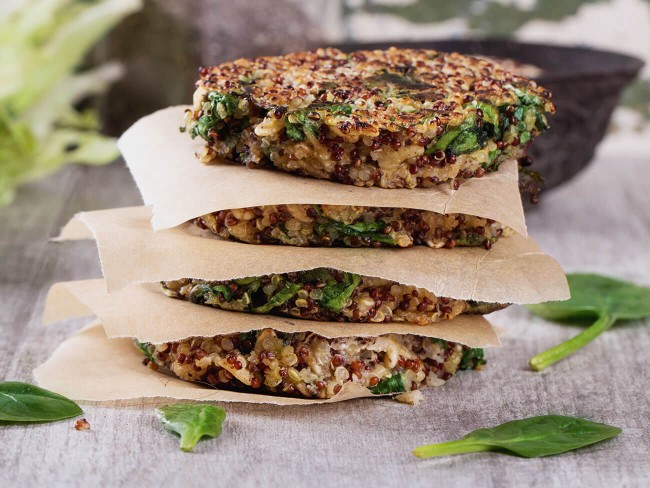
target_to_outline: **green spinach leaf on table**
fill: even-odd
[[[27,383],[10,381],[0,383],[0,421],[11,422],[50,422],[70,418],[81,415],[83,411],[75,402],[63,396]]]
[[[539,316],[549,320],[571,323],[593,321],[592,325],[576,336],[530,359],[530,367],[536,371],[540,371],[566,357],[587,344],[620,320],[636,320],[650,317],[650,288],[596,274],[569,274],[567,277],[572,297],[568,301],[550,302],[526,306],[530,311]]]
[[[202,437],[217,437],[221,434],[222,428],[222,424],[226,417],[225,410],[217,406],[205,403],[177,403],[175,404],[167,405],[156,409],[156,414],[165,427],[167,429],[180,435],[180,449],[188,452],[192,450]]]
[[[531,458],[554,455],[587,446],[613,437],[621,433],[620,428],[579,418],[556,415],[546,415],[511,421],[494,427],[475,430],[459,440],[417,447],[413,452],[415,456],[422,458],[488,451],[497,452]]]

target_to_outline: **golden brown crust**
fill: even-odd
[[[209,163],[221,159],[239,162],[251,167],[273,167],[295,174],[327,179],[353,185],[392,188],[426,187],[461,178],[481,177],[488,171],[496,171],[502,161],[524,157],[526,148],[539,133],[547,128],[546,114],[554,112],[551,95],[534,82],[508,72],[488,60],[427,50],[390,49],[386,51],[360,51],[349,54],[329,48],[283,56],[240,60],[201,70],[193,107],[186,115],[186,126],[192,137],[201,136],[207,144],[197,155],[202,162]]]
[[[318,100],[336,103],[355,103],[355,113],[347,121],[324,110],[325,122],[356,133],[376,137],[381,129],[397,132],[409,127],[447,125],[462,121],[470,110],[463,108],[468,92],[473,98],[489,100],[496,105],[515,104],[519,101],[508,84],[530,92],[542,99],[547,112],[555,111],[549,93],[534,82],[506,71],[490,61],[454,53],[447,54],[431,50],[419,50],[391,48],[384,51],[359,51],[348,54],[333,48],[323,48],[312,51],[295,53],[283,56],[242,59],[201,70],[199,85],[209,91],[242,92],[257,105],[268,109],[283,107],[293,110],[306,107]],[[402,100],[402,106],[411,106],[415,111],[403,112],[395,103],[387,103],[386,89],[392,85],[396,91],[394,95]],[[401,79],[388,73],[402,74]]]

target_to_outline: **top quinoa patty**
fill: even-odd
[[[285,171],[357,185],[393,188],[428,186],[458,178],[480,177],[487,171],[496,170],[503,160],[524,157],[526,145],[547,126],[546,115],[555,109],[549,93],[534,82],[506,71],[488,60],[430,50],[392,49],[384,51],[359,51],[348,54],[331,48],[280,56],[239,60],[208,68],[201,68],[192,110],[188,110],[185,129],[194,137],[202,137],[207,143],[199,157],[205,164],[221,158],[243,163],[251,167],[272,166]]]

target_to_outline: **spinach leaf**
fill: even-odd
[[[488,168],[493,165],[494,162],[501,152],[502,151],[497,149],[497,150],[490,151],[488,155],[489,156],[489,160],[488,162],[483,164],[483,168]]]
[[[345,273],[343,281],[330,284],[322,288],[322,294],[319,302],[322,306],[335,312],[339,312],[343,307],[359,284],[361,279],[359,275],[349,273]]]
[[[451,142],[447,148],[448,152],[453,155],[458,155],[473,152],[485,146],[487,135],[484,129],[474,126],[461,131]]]
[[[569,274],[567,277],[572,298],[566,301],[545,303],[526,306],[530,311],[537,315],[550,320],[565,322],[576,322],[595,319],[592,325],[576,336],[530,359],[530,367],[536,371],[540,371],[571,354],[587,344],[620,320],[632,320],[650,317],[650,288],[638,286],[634,284],[595,274]]]
[[[225,410],[217,406],[205,403],[177,403],[175,404],[167,405],[156,409],[156,414],[167,430],[174,432],[180,435],[180,449],[187,452],[191,451],[202,437],[216,437],[220,435],[222,430],[222,424],[226,417]]]
[[[471,114],[458,126],[454,128],[447,130],[438,140],[434,145],[429,147],[426,151],[427,154],[432,154],[439,150],[445,151],[451,142],[464,130],[475,126],[476,119],[475,114]]]
[[[286,117],[284,121],[287,137],[297,141],[302,141],[306,138],[304,132],[299,124],[290,122]]]
[[[451,154],[456,155],[472,152],[484,147],[487,138],[487,134],[485,130],[476,126],[476,114],[472,113],[458,126],[449,130],[441,136],[435,144],[426,150],[427,154],[432,154],[439,150],[446,151]]]
[[[255,282],[259,282],[261,280],[257,277],[247,277],[243,278],[233,280],[237,284],[242,286],[254,284]]]
[[[210,295],[212,292],[210,286],[206,284],[198,284],[191,289],[190,294],[190,301],[195,304],[202,303],[205,299],[206,295]]]
[[[499,109],[490,103],[481,101],[475,101],[471,104],[478,109],[481,109],[483,113],[483,118],[487,133],[489,131],[491,136],[498,140],[501,136]]]
[[[315,268],[308,270],[302,271],[300,274],[300,279],[304,282],[310,283],[314,283],[319,281],[327,283],[334,282],[336,281],[332,272],[326,268]]]
[[[405,391],[401,374],[397,373],[390,377],[382,380],[375,386],[369,388],[373,394],[382,394],[399,393]]]
[[[484,350],[481,348],[471,348],[464,351],[459,364],[459,369],[462,370],[476,369],[479,366],[486,364],[484,357]]]
[[[197,120],[195,124],[191,128],[190,132],[192,139],[198,136],[205,140],[209,140],[210,138],[209,133],[212,128],[216,122],[210,115],[204,115]]]
[[[238,99],[235,95],[217,92],[210,92],[207,97],[210,103],[210,113],[199,118],[193,126],[190,131],[192,138],[199,136],[206,140],[210,140],[209,132],[213,129],[217,130],[224,126],[219,122],[233,115],[237,109],[238,103]]]
[[[211,104],[211,108],[212,116],[218,120],[227,118],[234,114],[238,105],[238,99],[235,95],[217,92],[212,92],[208,94],[208,99]]]
[[[273,309],[283,304],[293,297],[302,287],[303,284],[287,282],[284,287],[275,294],[266,304],[253,308],[252,311],[256,313],[267,313]]]
[[[347,224],[330,219],[324,218],[325,222],[317,224],[315,228],[316,233],[320,235],[327,233],[329,229],[333,229],[346,236],[352,236],[356,237],[367,238],[373,241],[395,245],[395,240],[388,235],[381,232],[389,225],[382,220],[367,223],[361,222],[351,224]]]
[[[526,105],[530,105],[543,106],[543,102],[540,97],[530,92],[514,86],[512,85],[504,85],[504,88],[511,89],[520,100],[522,104]]]
[[[461,439],[443,443],[420,446],[413,451],[414,455],[421,458],[487,451],[498,452],[530,458],[553,455],[587,446],[613,437],[622,432],[620,428],[579,418],[555,415],[546,415],[508,422],[495,427],[475,430]]]
[[[155,359],[153,355],[149,350],[149,347],[150,343],[143,343],[138,340],[139,339],[134,339],[135,344],[140,350],[150,361],[155,363]]]
[[[479,101],[475,101],[471,104],[478,109],[481,109],[483,113],[483,120],[497,127],[499,126],[499,112],[498,108],[491,104],[487,102]]]
[[[228,285],[225,285],[221,284],[223,285],[219,285],[213,286],[211,288],[211,293],[214,295],[222,294],[225,300],[229,302],[232,301],[233,296],[232,295],[232,291]]]
[[[330,112],[334,115],[343,115],[347,116],[351,115],[353,111],[353,107],[350,105],[345,103],[323,102],[312,103],[308,108],[310,110],[324,110]]]
[[[370,222],[367,223],[363,222],[359,222],[352,224],[342,224],[333,220],[343,228],[345,228],[345,231],[350,233],[351,235],[355,233],[359,234],[368,233],[384,231],[382,230],[389,225],[381,220],[380,221]]]
[[[232,291],[228,285],[216,285],[211,287],[210,285],[204,283],[202,284],[198,284],[193,287],[190,293],[190,301],[193,303],[203,303],[208,302],[215,298],[217,295],[222,294],[225,300],[229,302],[232,300]]]
[[[24,383],[10,381],[0,383],[0,421],[23,422],[45,422],[66,419],[80,415],[84,412],[75,402],[63,396],[36,386]]]
[[[297,110],[286,115],[284,121],[287,137],[298,141],[302,141],[305,139],[305,135],[308,133],[314,137],[318,136],[319,123],[309,118],[309,110]]]

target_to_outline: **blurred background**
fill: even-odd
[[[544,174],[549,188],[568,180],[590,161],[597,146],[600,155],[639,156],[650,147],[650,0],[236,0],[194,0],[190,3],[157,0],[1,0],[0,5],[0,204],[10,204],[19,185],[53,172],[67,163],[106,164],[118,158],[113,139],[141,116],[168,105],[190,103],[198,66],[214,64],[237,58],[289,52],[324,45],[352,49],[414,42],[416,46],[508,58],[528,65],[530,76],[554,92],[559,113],[551,120],[552,130],[533,145],[536,168]]]

